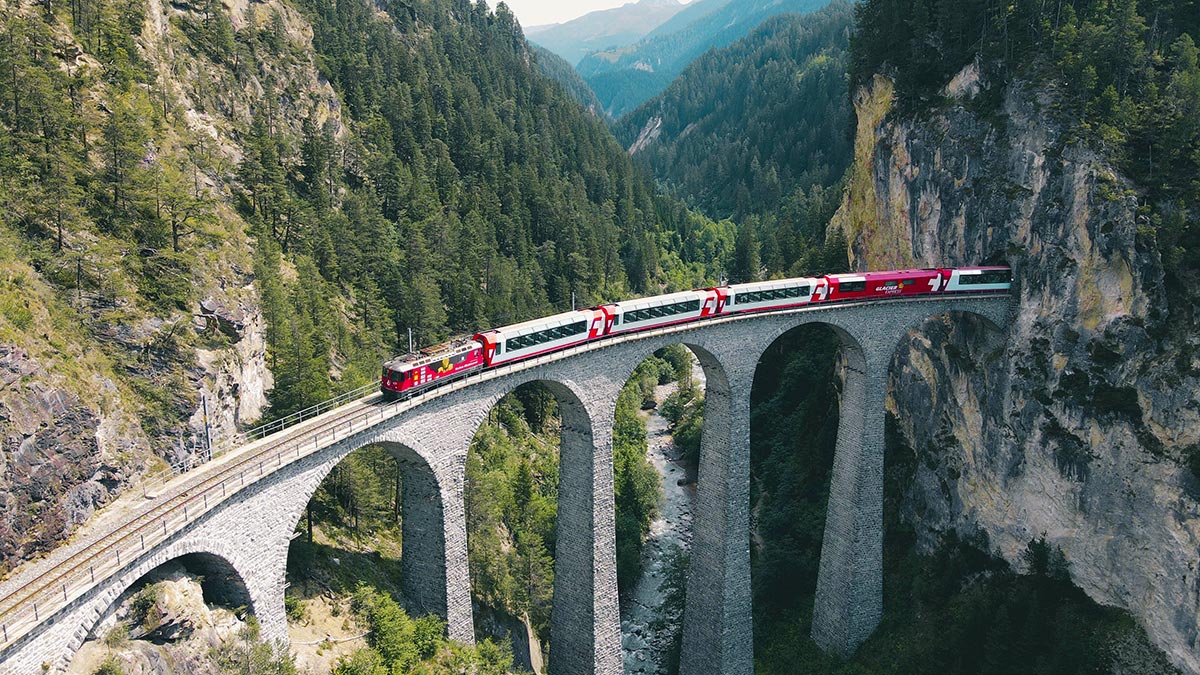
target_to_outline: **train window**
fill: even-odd
[[[618,327],[621,323],[622,319],[622,315],[615,315],[613,325]]]
[[[964,274],[960,275],[959,283],[963,285],[998,284],[1011,283],[1011,272],[1008,270],[984,270],[978,274],[968,275]]]
[[[914,279],[906,279],[902,282],[904,286],[908,286],[913,284],[917,281]]]
[[[894,280],[889,280],[884,282],[884,288],[893,289],[899,286],[898,282]]]
[[[866,281],[858,281],[848,282],[842,281],[839,286],[839,290],[842,292],[855,292],[864,291],[866,288]]]

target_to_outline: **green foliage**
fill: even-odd
[[[297,597],[290,595],[285,595],[284,602],[286,615],[290,623],[299,623],[305,620],[307,615],[303,602]]]
[[[298,671],[292,656],[287,649],[274,642],[263,641],[257,622],[253,616],[249,616],[237,639],[225,641],[212,649],[208,655],[211,671],[223,675],[297,675]]]
[[[664,656],[663,669],[668,673],[679,673],[682,642],[682,620],[686,603],[686,592],[687,578],[690,562],[688,553],[679,546],[675,545],[664,553],[662,568],[664,572],[659,588],[664,597],[658,615],[647,627],[658,634],[668,632],[671,638]]]
[[[641,555],[644,539],[649,531],[649,525],[657,512],[660,496],[659,475],[646,458],[647,446],[645,423],[638,414],[646,399],[646,385],[649,385],[650,401],[653,405],[653,388],[663,376],[669,378],[674,374],[670,364],[653,356],[640,364],[618,397],[616,404],[613,448],[614,460],[617,579],[619,589],[631,589],[641,574]]]
[[[368,639],[369,647],[357,651],[349,657],[339,660],[333,670],[334,675],[388,675],[392,673],[406,673],[414,675],[454,675],[465,673],[476,675],[506,675],[513,672],[511,649],[486,640],[474,648],[448,641],[444,638],[445,626],[442,620],[432,615],[411,619],[392,597],[369,586],[361,585],[353,594],[353,608],[356,615],[369,629]]]
[[[635,152],[635,159],[671,190],[712,217],[731,217],[740,222],[750,215],[767,216],[789,222],[778,212],[794,194],[836,184],[849,165],[852,154],[850,129],[853,122],[845,78],[853,13],[851,4],[839,1],[811,15],[784,15],[770,19],[734,45],[698,56],[663,93],[616,122],[614,132],[626,147],[632,146],[652,119],[658,119],[660,136]]]
[[[106,633],[103,639],[104,645],[110,648],[115,648],[119,647],[129,639],[129,629],[125,622],[119,623]]]
[[[309,508],[315,521],[348,529],[347,535],[365,544],[382,535],[397,535],[400,525],[402,488],[399,463],[389,452],[378,446],[366,446],[350,454],[337,464],[321,484],[310,503]]]
[[[466,467],[467,488],[466,495],[469,564],[474,598],[519,617],[526,614],[542,642],[549,638],[549,620],[553,591],[558,495],[558,450],[561,421],[554,396],[540,386],[526,385],[499,401],[473,440]],[[654,356],[641,363],[618,397],[614,425],[614,466],[618,586],[627,589],[640,573],[642,543],[659,501],[658,476],[646,457],[646,431],[639,410],[660,380],[673,378],[674,367],[667,361]]]
[[[560,56],[549,50],[536,45],[530,44],[531,49],[535,55],[541,71],[546,77],[559,83],[582,107],[598,116],[606,116],[602,105],[590,87],[570,64]]]
[[[244,158],[237,170],[240,212],[256,226],[259,252],[255,268],[262,285],[275,390],[271,393],[271,416],[281,415],[371,379],[385,353],[406,342],[409,328],[420,347],[456,334],[544,315],[570,306],[573,292],[580,306],[658,289],[660,283],[692,288],[718,276],[723,246],[688,246],[712,224],[653,192],[600,120],[581,110],[563,89],[542,75],[507,9],[490,12],[486,5],[435,0],[413,6],[393,0],[376,4],[355,0],[331,4],[304,0],[297,4],[312,23],[320,67],[341,96],[349,137],[340,139],[335,122],[318,123],[314,110],[297,136],[274,122],[276,92],[267,92],[246,137]],[[192,40],[207,44],[219,39],[220,25],[203,28],[192,16]],[[304,284],[287,281],[290,265]],[[351,306],[341,308],[331,299],[341,297]]]
[[[818,10],[826,4],[821,0],[742,0],[736,3],[725,0],[697,0],[634,45],[604,51],[582,58],[576,67],[611,114],[620,117],[667,87],[689,65],[714,49],[718,50],[740,39],[775,16],[789,13],[806,14]],[[645,64],[654,64],[652,69],[645,68]]]
[[[501,400],[475,435],[467,460],[466,504],[468,533],[468,554],[473,596],[480,601],[518,616],[526,614],[543,643],[548,639],[554,573],[553,562],[557,508],[559,421],[555,397],[534,386],[525,386]]]
[[[791,614],[802,613],[814,589],[823,534],[827,492],[837,430],[838,402],[835,365],[838,340],[827,327],[811,326],[789,332],[767,350],[756,373],[751,398],[751,454],[759,501],[757,529],[764,543],[755,558],[752,578],[756,616],[760,622],[770,622]]]
[[[136,593],[130,602],[130,621],[133,625],[149,627],[149,623],[152,619],[157,620],[152,616],[152,612],[158,605],[158,590],[156,585],[149,585]]]
[[[680,380],[680,385],[677,391],[668,396],[661,406],[660,412],[671,424],[670,431],[675,445],[680,449],[682,457],[688,462],[695,463],[699,461],[704,407],[703,393],[689,376],[688,380]]]

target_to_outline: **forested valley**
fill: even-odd
[[[812,16],[777,16],[731,47],[703,54],[661,95],[608,126],[579,77],[526,43],[511,11],[465,0],[272,0],[239,17],[216,0],[191,0],[156,9],[140,1],[0,2],[0,273],[0,343],[19,345],[44,368],[64,368],[61,387],[94,410],[117,410],[135,440],[29,495],[16,489],[0,537],[5,568],[66,537],[75,517],[62,506],[71,485],[94,479],[115,494],[134,474],[186,455],[202,368],[196,355],[236,343],[222,317],[194,320],[197,305],[229,287],[260,302],[270,386],[257,419],[275,419],[374,380],[383,359],[405,350],[410,330],[419,347],[456,335],[602,301],[713,284],[848,270],[847,240],[830,222],[841,203],[854,156],[852,91],[879,73],[893,77],[905,111],[942,105],[945,81],[975,59],[992,78],[1028,80],[1055,93],[1046,113],[1069,119],[1081,141],[1103,148],[1146,192],[1143,227],[1162,253],[1180,332],[1197,313],[1195,302],[1200,202],[1200,9],[1192,2],[1067,2],[1056,4],[893,0],[835,3]],[[999,673],[1168,672],[1170,666],[1128,614],[1098,606],[1070,583],[1069,564],[1043,537],[1030,540],[1020,572],[994,557],[986,539],[948,536],[935,551],[920,550],[902,504],[922,449],[908,448],[889,423],[884,623],[854,658],[824,657],[808,637],[837,423],[838,365],[836,336],[813,329],[789,334],[774,347],[772,367],[760,368],[752,399],[753,569],[756,673]],[[480,646],[449,644],[437,619],[406,615],[399,583],[403,490],[396,459],[377,447],[351,454],[323,482],[298,528],[289,560],[289,618],[371,631],[365,642],[316,641],[312,657],[340,675],[517,671],[512,648],[524,626],[546,646],[553,581],[560,419],[549,391],[525,386],[498,402],[474,438],[466,466],[469,564]],[[678,346],[641,363],[618,400],[614,449],[619,586],[624,591],[640,572],[642,545],[659,499],[640,417],[658,383],[689,380],[692,356]],[[703,392],[686,389],[662,407],[679,445],[694,459],[702,436]],[[999,115],[998,102],[985,94],[970,104]],[[293,672],[292,659],[268,653],[278,673]],[[234,658],[218,667],[243,673]]]

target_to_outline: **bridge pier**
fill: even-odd
[[[562,385],[547,383],[558,399],[562,418],[559,470],[559,488],[549,668],[550,675],[618,675],[622,672],[620,622],[616,576],[613,453],[613,430],[616,399],[623,383],[614,382],[606,369],[600,369],[602,374],[577,384],[581,398],[563,391]]]
[[[463,499],[463,467],[450,467],[439,478],[428,467],[398,458],[401,474],[402,533],[403,553],[401,560],[401,588],[410,610],[415,615],[432,613],[446,618],[449,637],[460,642],[474,643],[469,593],[469,576],[466,570],[466,532]]]
[[[751,607],[749,509],[750,459],[749,436],[749,403],[756,359],[734,353],[718,362],[712,354],[693,347],[706,373],[705,402],[696,506],[693,521],[693,536],[684,617],[681,668],[682,675],[750,675],[753,671],[753,632]]]
[[[861,348],[853,347],[843,338],[842,358],[844,362],[838,432],[818,577],[811,634],[814,641],[826,652],[849,657],[871,634],[882,618],[882,573],[885,409],[888,369],[895,341],[872,339],[862,335]]]

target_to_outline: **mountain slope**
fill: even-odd
[[[89,0],[70,5],[10,1],[0,16],[0,68],[0,247],[0,572],[52,546],[149,467],[189,462],[202,453],[207,429],[216,443],[263,416],[277,416],[374,380],[380,360],[395,351],[410,327],[421,345],[450,334],[552,312],[576,298],[583,304],[658,288],[660,283],[697,284],[715,273],[681,253],[663,256],[660,242],[684,240],[704,222],[655,194],[604,125],[540,72],[511,12],[447,0],[324,3],[276,0],[229,6],[216,0],[177,3],[137,0],[102,3]]]
[[[771,16],[786,13],[809,13],[827,4],[828,0],[746,0],[735,2],[724,0],[709,0],[688,9],[685,17],[693,19],[684,25],[679,21],[670,21],[670,33],[658,31],[633,45],[591,54],[579,62],[577,69],[596,93],[610,116],[619,117],[662,90],[690,63],[708,49],[724,47],[741,38]]]
[[[602,106],[592,90],[574,68],[561,57],[547,49],[531,44],[532,51],[536,57],[539,68],[543,75],[557,82],[583,107],[598,116],[605,116]]]
[[[622,47],[643,38],[648,32],[669,19],[686,7],[677,0],[639,0],[612,9],[595,11],[564,23],[525,31],[528,40],[557,54],[574,66],[590,52]]]
[[[851,113],[845,79],[853,11],[849,3],[839,1],[814,14],[776,16],[731,46],[704,54],[687,68],[666,91],[619,120],[613,130],[622,144],[662,183],[711,217],[741,219],[750,214],[772,214],[796,189],[806,193],[811,187],[835,184],[849,164],[852,154],[848,133]]]

